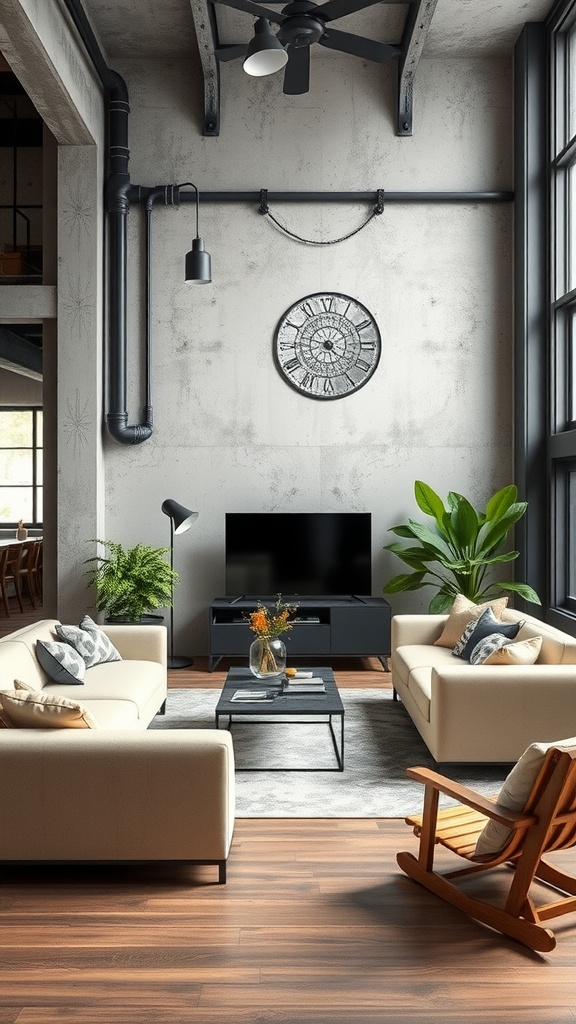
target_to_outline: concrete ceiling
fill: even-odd
[[[124,56],[153,58],[198,55],[190,0],[84,0],[84,5],[109,59]],[[501,54],[510,52],[525,22],[543,20],[550,9],[553,0],[438,0],[422,55],[426,57]],[[399,43],[408,5],[377,2],[373,7],[333,22],[335,28],[391,43]],[[253,21],[251,16],[216,4],[216,11],[221,43],[239,43],[248,41],[252,33]],[[271,3],[275,10],[282,7],[276,3]],[[318,46],[318,55],[322,56],[322,48]]]

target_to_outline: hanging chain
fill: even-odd
[[[275,226],[286,235],[302,243],[310,245],[333,245],[344,241],[354,236],[364,229],[371,221],[374,217],[383,213],[384,207],[384,189],[377,190],[377,202],[365,221],[359,226],[345,235],[331,240],[318,240],[305,238],[292,231],[280,222],[271,212],[269,208],[267,198],[268,192],[265,188],[260,191],[260,206],[258,212],[262,215],[268,216]]]

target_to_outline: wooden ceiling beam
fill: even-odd
[[[408,9],[401,45],[402,55],[399,60],[398,79],[398,103],[397,136],[411,136],[413,123],[413,92],[415,72],[423,49],[434,12],[437,4],[437,0],[416,0]]]
[[[218,32],[213,4],[207,0],[189,0],[193,16],[198,45],[203,77],[203,95],[204,101],[203,132],[204,136],[218,136],[220,132],[220,73],[219,64],[215,52],[219,45]]]

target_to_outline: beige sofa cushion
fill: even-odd
[[[496,619],[500,620],[508,603],[508,597],[503,597],[481,604],[476,604],[459,594],[455,599],[441,634],[434,642],[436,646],[454,648],[469,622],[480,617],[485,610],[490,607],[494,614]]]
[[[3,711],[7,714],[11,723],[14,728],[65,728],[88,729],[98,728],[98,724],[89,711],[78,702],[51,694],[25,689],[18,689],[13,691],[3,691],[0,696]]]
[[[505,780],[496,801],[511,810],[521,811],[525,806],[546,754],[550,748],[568,749],[576,747],[576,736],[568,739],[552,742],[531,744],[524,752]],[[504,847],[510,835],[510,830],[504,825],[489,818],[486,825],[478,838],[475,852],[477,856],[496,853]]]

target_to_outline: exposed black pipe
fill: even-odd
[[[410,192],[388,192],[383,190],[383,205],[395,203],[468,203],[511,202],[515,199],[513,191],[442,192],[418,191]],[[378,190],[372,191],[334,191],[328,192],[306,191],[285,192],[279,191],[266,191],[266,198],[269,202],[288,203],[343,203],[362,202],[375,203],[378,196]],[[261,191],[202,191],[199,203],[234,203],[259,204],[261,200]],[[145,203],[148,196],[153,189],[142,186],[132,186],[130,193],[130,200],[136,203]],[[196,202],[195,194],[182,192],[180,196],[180,203]]]
[[[115,441],[124,445],[141,443],[150,437],[153,429],[150,390],[150,335],[147,331],[146,344],[147,387],[143,424],[128,425],[127,400],[127,222],[130,188],[128,134],[129,99],[126,85],[122,77],[107,66],[91,27],[79,0],[64,0],[104,89],[107,112],[108,144],[108,160],[105,196],[108,219],[108,370],[108,412],[106,418],[108,432]]]

